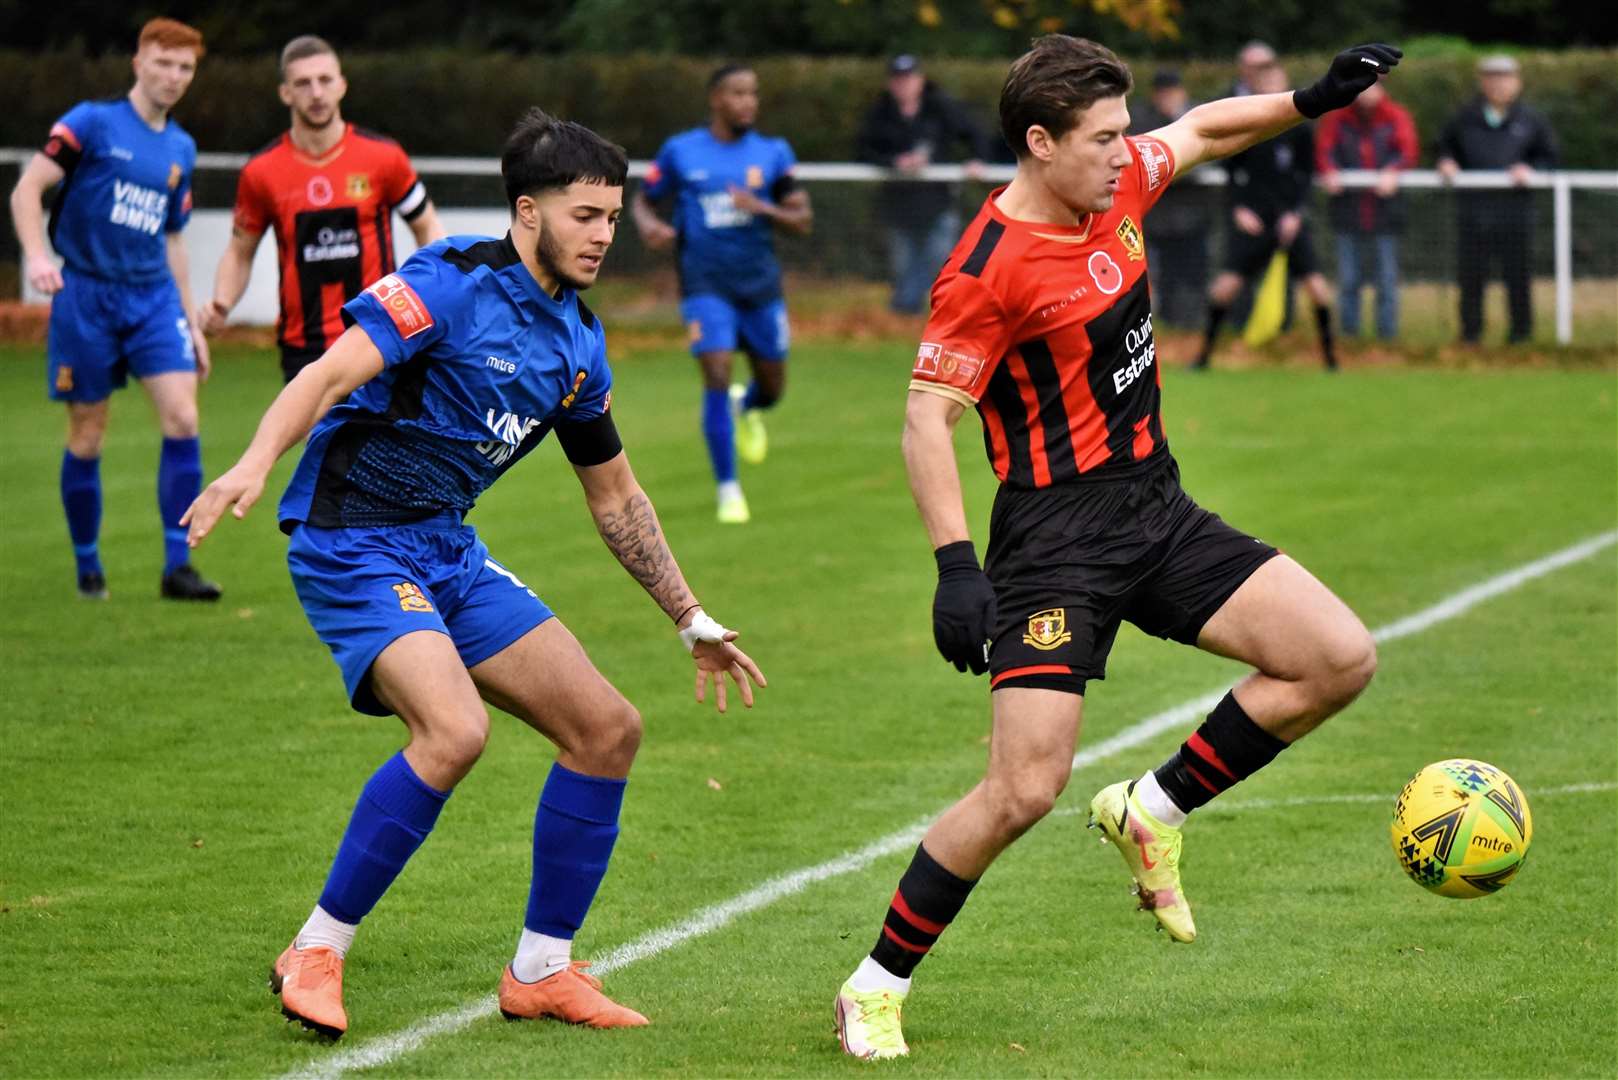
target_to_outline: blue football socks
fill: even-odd
[[[81,459],[64,449],[60,475],[60,491],[77,565],[77,572],[80,576],[103,572],[98,553],[98,536],[102,513],[102,494],[99,473],[99,458]]]
[[[619,831],[618,822],[627,780],[595,777],[575,772],[555,763],[541,793],[535,821],[532,883],[524,928],[550,937],[571,940],[582,924],[607,869]]]
[[[419,779],[401,752],[389,759],[367,782],[356,805],[319,900],[319,907],[343,923],[356,924],[372,909],[432,829],[450,792],[441,792]]]
[[[703,429],[716,481],[722,483],[735,480],[736,474],[734,439],[734,423],[727,389],[705,389],[703,399]]]
[[[179,520],[201,491],[202,473],[199,437],[165,438],[162,443],[158,474],[158,503],[163,525],[165,558],[164,576],[189,562],[189,552],[186,542],[186,530],[180,526]]]

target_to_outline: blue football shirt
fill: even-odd
[[[278,511],[281,528],[289,534],[298,522],[333,528],[409,523],[446,511],[467,512],[486,489],[558,425],[598,419],[609,410],[611,381],[601,323],[570,289],[557,298],[546,294],[522,262],[508,234],[504,239],[456,235],[419,249],[395,272],[380,279],[344,306],[345,321],[360,326],[384,356],[385,369],[334,407],[316,424]]]
[[[170,276],[166,252],[166,234],[181,231],[190,217],[195,141],[170,117],[161,131],[153,131],[126,97],[110,101],[80,102],[57,121],[42,152],[67,172],[50,216],[50,240],[70,270],[122,283],[149,284]]]
[[[787,141],[750,131],[727,143],[716,139],[708,127],[699,127],[669,138],[659,152],[641,190],[653,201],[672,194],[675,201],[673,224],[678,234],[678,261],[682,292],[686,296],[714,294],[756,307],[781,296],[781,274],[775,254],[771,220],[739,210],[729,192],[732,184],[767,200],[778,200],[790,187],[795,157]]]

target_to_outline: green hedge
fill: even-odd
[[[651,156],[669,133],[702,121],[708,61],[647,55],[547,57],[424,51],[346,56],[343,63],[351,85],[345,116],[397,137],[413,155],[493,155],[519,111],[533,103],[596,128],[641,157]],[[765,97],[761,128],[787,135],[803,160],[848,160],[858,120],[883,80],[882,62],[867,58],[783,58],[764,59],[757,64]],[[1527,99],[1547,113],[1561,140],[1566,168],[1618,168],[1618,50],[1521,53]],[[12,103],[0,116],[0,146],[38,146],[55,117],[77,100],[123,93],[130,82],[128,58],[85,59],[77,54],[0,52],[0,99]],[[177,114],[205,151],[247,151],[262,145],[286,126],[286,113],[276,97],[274,60],[209,57]],[[1455,105],[1473,92],[1472,62],[1464,57],[1407,60],[1390,86],[1395,96],[1415,111],[1427,162],[1438,130]],[[993,123],[1004,60],[934,60],[928,69],[933,78],[973,106],[986,123]],[[1198,62],[1180,66],[1194,96],[1218,97],[1228,85],[1232,69],[1224,62]],[[1287,66],[1301,82],[1323,70],[1325,57],[1289,57]],[[1138,86],[1149,85],[1152,67],[1142,63],[1135,71]]]

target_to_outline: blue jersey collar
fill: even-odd
[[[523,298],[544,313],[557,316],[564,315],[574,292],[566,286],[562,286],[558,298],[547,293],[523,261],[515,246],[511,232],[509,230],[501,242],[510,261],[508,267],[522,290]]]

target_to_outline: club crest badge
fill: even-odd
[[[1027,633],[1023,637],[1023,642],[1043,651],[1052,650],[1072,640],[1072,634],[1066,628],[1065,608],[1056,608],[1037,612],[1029,617]]]
[[[1142,235],[1139,229],[1130,216],[1126,214],[1116,230],[1116,235],[1123,245],[1129,261],[1139,261],[1144,258],[1144,249]]]
[[[393,591],[397,594],[401,610],[405,612],[426,613],[432,613],[434,608],[416,584],[409,582],[401,582],[392,586]]]

